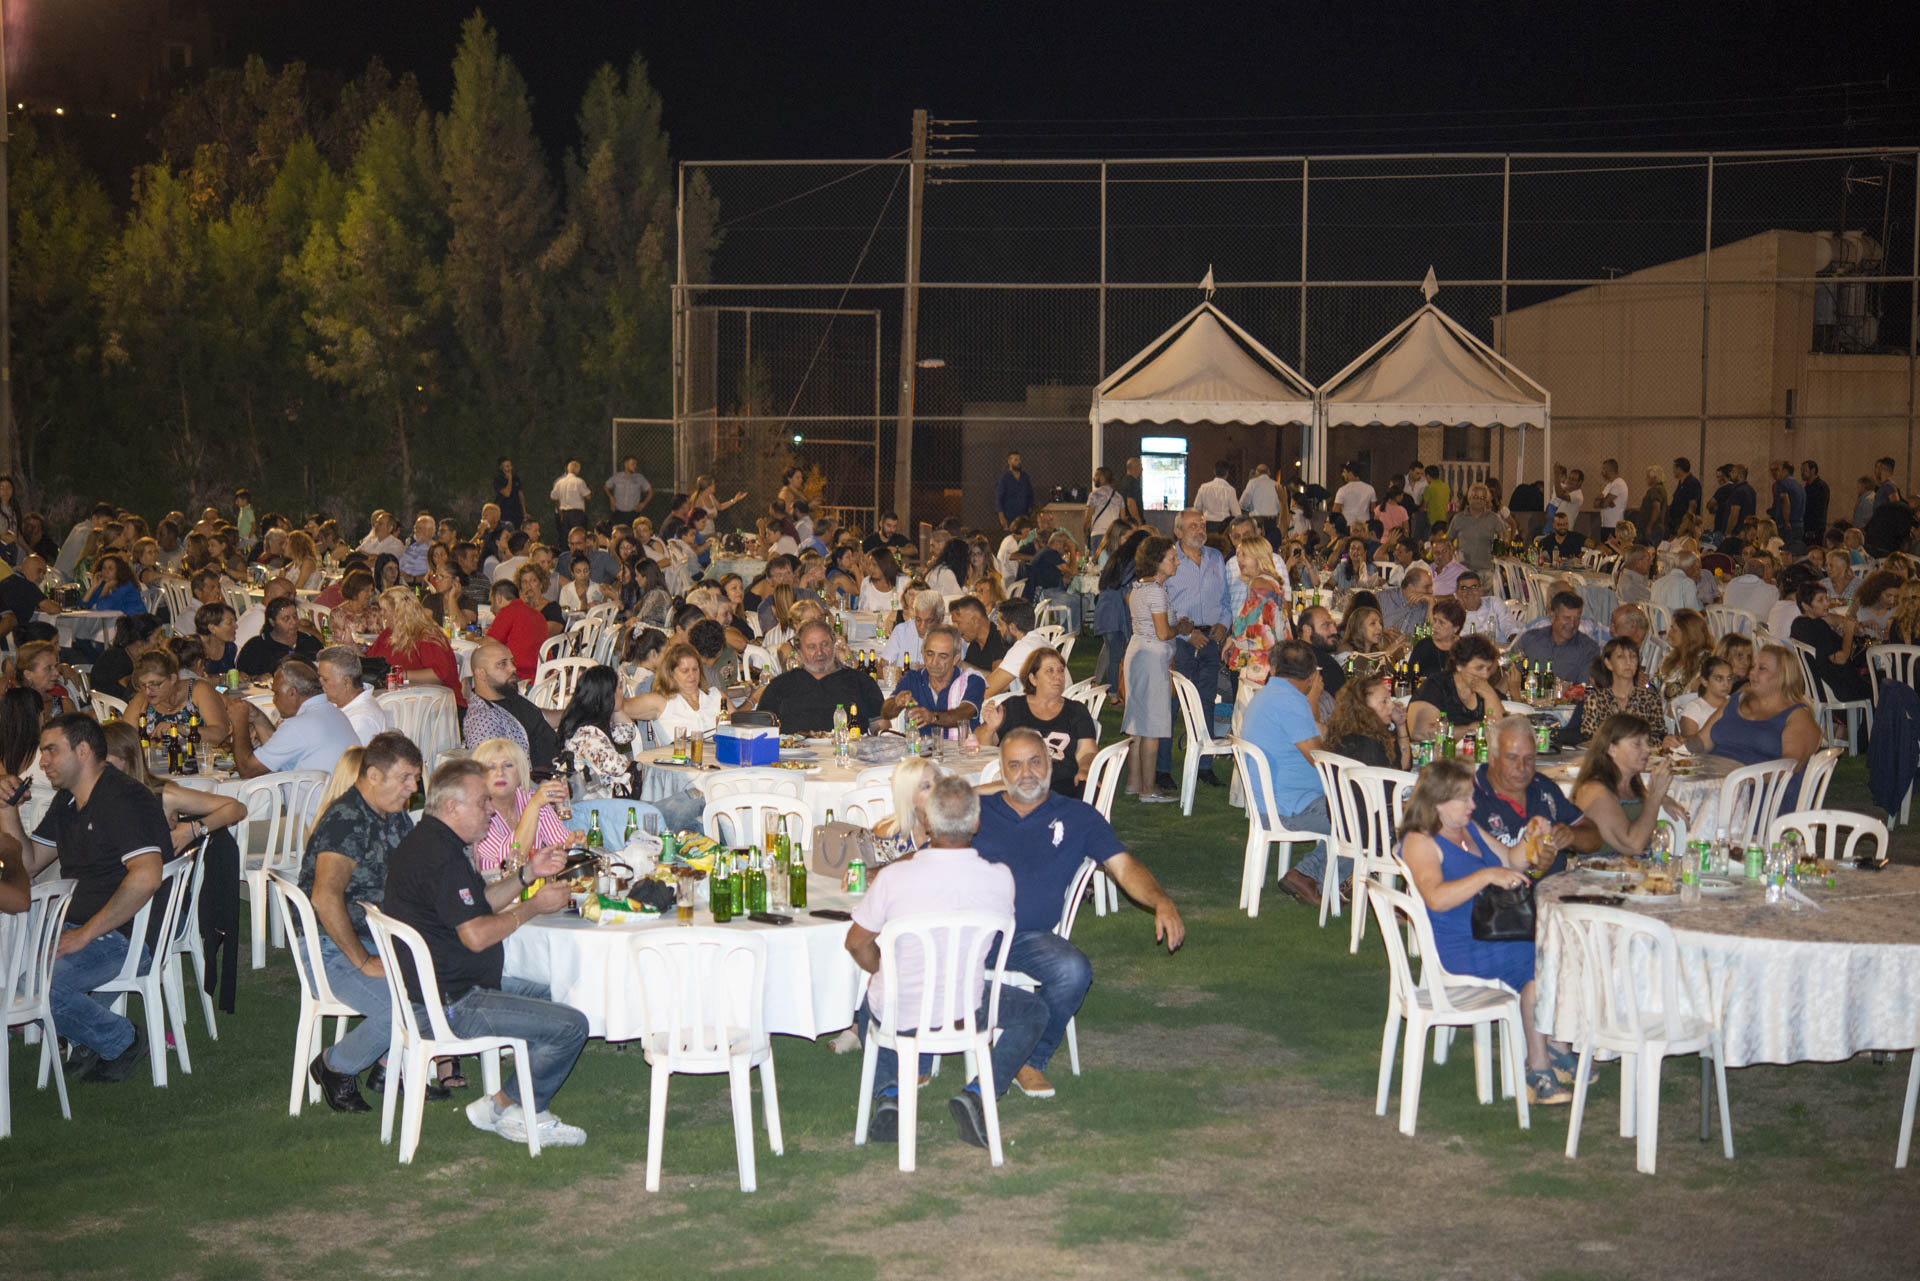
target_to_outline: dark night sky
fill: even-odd
[[[1824,145],[1914,140],[1920,109],[1908,4],[1885,0],[1841,6],[1676,3],[1518,4],[1026,4],[618,3],[613,0],[493,0],[482,7],[532,88],[538,126],[552,148],[571,141],[573,112],[590,71],[639,49],[649,58],[680,158],[876,156],[902,149],[914,106],[940,117],[994,120],[983,153],[1174,154],[1472,148]],[[393,68],[418,72],[431,102],[444,108],[451,52],[473,0],[220,0],[230,59],[249,52],[353,72],[376,52]]]

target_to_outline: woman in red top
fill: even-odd
[[[393,587],[380,594],[379,603],[387,621],[387,627],[366,651],[368,657],[386,659],[394,669],[403,670],[408,683],[420,685],[442,685],[452,690],[458,702],[464,706],[456,656],[426,610],[408,588]]]

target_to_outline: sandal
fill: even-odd
[[[1557,1080],[1551,1068],[1544,1068],[1525,1072],[1525,1082],[1530,1106],[1555,1106],[1571,1104],[1572,1093]]]
[[[1571,1050],[1561,1051],[1548,1047],[1548,1056],[1549,1068],[1561,1085],[1571,1088],[1577,1078],[1579,1055]],[[1599,1075],[1597,1064],[1590,1064],[1587,1080],[1589,1085],[1597,1083]]]
[[[462,1090],[467,1088],[469,1083],[461,1071],[458,1057],[439,1061],[438,1084],[450,1090]]]

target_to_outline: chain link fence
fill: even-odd
[[[704,473],[751,498],[732,514],[750,523],[794,463],[820,475],[827,504],[871,513],[892,507],[897,465],[910,467],[911,517],[992,526],[992,486],[1009,450],[1020,451],[1039,491],[1087,485],[1096,442],[1087,418],[1095,385],[1199,302],[1198,282],[1211,270],[1217,307],[1319,386],[1422,304],[1418,286],[1431,267],[1442,286],[1436,304],[1552,392],[1553,458],[1596,475],[1602,458],[1617,458],[1637,497],[1646,470],[1685,455],[1697,469],[1742,462],[1761,481],[1772,458],[1815,459],[1849,506],[1854,478],[1884,455],[1911,481],[1915,446],[1916,150],[1909,149],[1705,154],[1474,155],[1114,161],[926,160],[915,343],[902,351],[909,268],[911,162],[688,162],[719,206],[721,241],[708,264],[676,288],[675,478],[682,490]],[[1329,456],[1362,461],[1377,485],[1418,457],[1516,481],[1540,478],[1538,433],[1407,424],[1333,430]],[[1098,450],[1114,466],[1148,437],[1179,438],[1189,495],[1222,459],[1239,482],[1261,461],[1293,475],[1301,460],[1300,428],[1107,424]],[[913,379],[912,457],[895,459],[903,388]]]

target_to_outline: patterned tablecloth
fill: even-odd
[[[1720,1010],[1726,1038],[1727,1066],[1843,1060],[1863,1051],[1920,1048],[1920,868],[1893,866],[1877,872],[1841,869],[1826,883],[1802,886],[1817,907],[1768,906],[1758,884],[1739,880],[1731,893],[1705,896],[1698,906],[1681,907],[1677,901],[1627,901],[1628,908],[1659,918],[1673,929],[1678,947],[1684,998],[1696,1012]],[[1579,1030],[1579,952],[1555,921],[1555,904],[1566,893],[1605,891],[1618,879],[1573,872],[1541,881],[1536,1017],[1542,1029],[1564,1040]]]
[[[831,744],[822,739],[815,749],[815,767],[806,771],[782,771],[800,782],[801,796],[812,808],[815,824],[825,823],[826,810],[841,808],[841,800],[865,770],[879,768],[856,761],[842,767],[833,761]],[[700,781],[704,792],[710,791],[705,784],[741,770],[711,766],[677,766],[671,763],[672,748],[666,745],[637,753],[636,757],[644,766],[641,799],[653,802],[683,791]],[[934,759],[943,772],[957,774],[977,783],[988,763],[998,758],[992,750],[984,749],[969,757],[959,746],[937,740]],[[714,749],[710,740],[705,749],[710,757]]]
[[[1724,757],[1709,756],[1688,759],[1685,773],[1676,774],[1668,794],[1687,814],[1681,839],[1712,839],[1719,828],[1719,802],[1721,789],[1727,775],[1739,767],[1737,762]],[[1539,772],[1555,783],[1571,798],[1575,779],[1579,772],[1581,757],[1576,754],[1570,759],[1540,766]]]

